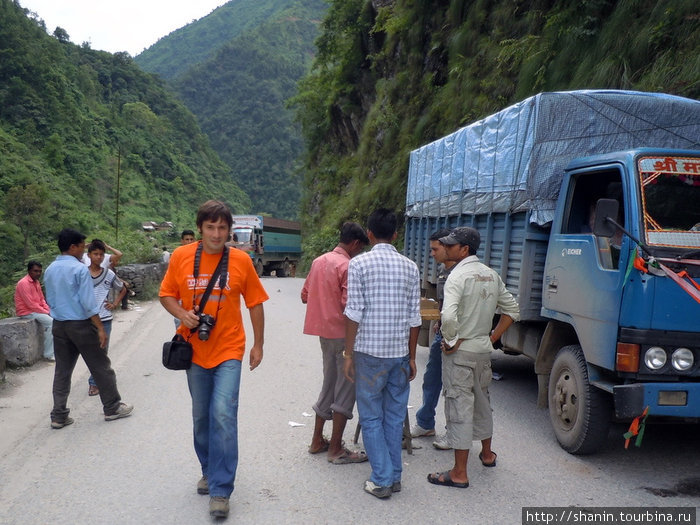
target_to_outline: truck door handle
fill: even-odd
[[[549,282],[547,286],[547,291],[550,293],[557,293],[558,289],[558,283],[556,282]]]

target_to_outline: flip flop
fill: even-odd
[[[347,449],[344,449],[343,453],[339,456],[333,459],[329,458],[328,461],[336,465],[341,465],[355,463],[360,463],[364,462],[368,460],[367,454],[363,451],[356,451],[354,452]]]
[[[442,486],[461,488],[465,488],[469,487],[469,482],[464,483],[462,482],[455,482],[451,479],[449,471],[447,471],[440,473],[428,474],[427,479],[429,483]],[[441,475],[443,479],[440,480]]]
[[[307,451],[311,454],[317,454],[328,451],[330,443],[328,439],[324,437],[323,436],[322,441],[322,442],[320,447],[316,449],[312,449],[310,445]]]
[[[484,463],[481,451],[478,456],[481,462],[484,467],[496,467],[497,455],[494,451],[493,453],[494,455],[494,459],[493,462],[489,463]]]

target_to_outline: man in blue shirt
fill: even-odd
[[[386,498],[401,490],[402,461],[401,457],[402,427],[406,415],[409,392],[409,383],[416,375],[415,353],[421,323],[419,271],[415,263],[399,253],[392,244],[397,235],[397,220],[394,213],[385,209],[378,209],[368,218],[368,237],[372,247],[371,251],[357,256],[349,262],[346,309],[346,328],[344,373],[348,379],[356,383],[356,399],[364,444],[372,470],[370,479],[365,482],[364,490],[379,498]]]
[[[44,278],[46,297],[53,323],[54,350],[56,361],[53,388],[54,405],[51,414],[51,427],[56,430],[73,423],[66,406],[71,386],[72,373],[80,354],[85,362],[97,384],[104,409],[105,420],[110,421],[129,416],[134,406],[122,402],[116,383],[116,376],[106,352],[107,336],[99,317],[99,307],[95,298],[91,277],[88,268],[81,261],[85,248],[85,235],[67,227],[58,234],[58,246],[61,253],[47,269]]]

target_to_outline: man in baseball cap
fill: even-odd
[[[447,259],[457,262],[446,281],[444,291],[444,301],[441,313],[441,329],[443,340],[442,378],[445,395],[445,408],[447,431],[445,438],[446,448],[454,448],[454,464],[450,470],[428,474],[428,482],[442,486],[465,488],[469,486],[467,467],[469,453],[473,440],[480,440],[482,445],[479,459],[484,467],[496,467],[496,453],[491,450],[493,423],[488,388],[492,378],[490,356],[494,344],[513,322],[519,320],[519,307],[513,296],[506,288],[498,273],[481,263],[476,255],[480,242],[479,231],[469,227],[458,227],[440,240],[446,247]],[[492,331],[492,323],[497,310],[500,314],[500,319]]]
[[[469,227],[457,227],[450,234],[440,239],[440,241],[443,245],[450,246],[454,245],[469,246],[469,255],[475,255],[480,245],[480,234],[476,229]]]

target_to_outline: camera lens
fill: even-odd
[[[215,319],[211,316],[206,314],[200,314],[200,323],[198,327],[198,336],[200,340],[205,341],[209,339],[210,332],[215,323]]]

